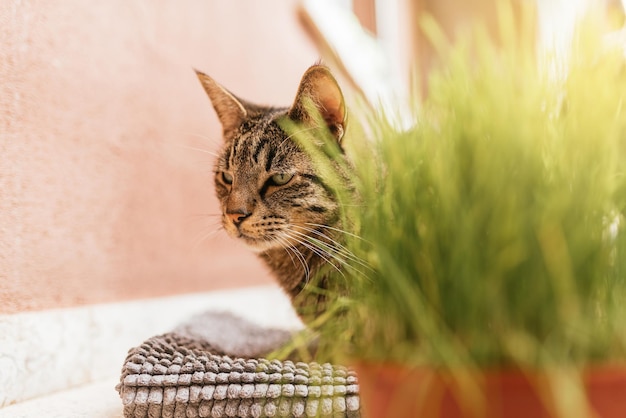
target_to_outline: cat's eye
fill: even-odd
[[[230,173],[224,172],[222,172],[221,175],[222,181],[226,184],[231,185],[233,182],[233,177]]]
[[[272,184],[277,186],[281,186],[286,184],[292,179],[294,175],[289,173],[278,173],[273,175],[270,179]]]

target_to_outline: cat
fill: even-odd
[[[333,191],[320,175],[311,157],[294,138],[283,129],[285,118],[311,132],[313,137],[327,135],[341,147],[346,127],[347,114],[343,94],[335,78],[325,65],[315,64],[306,70],[300,82],[292,107],[263,106],[240,99],[207,75],[196,70],[197,75],[214,108],[223,129],[223,144],[215,164],[215,190],[221,206],[223,227],[230,236],[243,242],[257,253],[290,298],[295,309],[305,324],[315,319],[326,310],[328,301],[325,292],[331,275],[318,272],[337,259],[332,253],[342,249],[336,240],[339,223],[339,204]],[[314,285],[309,284],[312,278],[316,278]]]

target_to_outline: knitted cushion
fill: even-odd
[[[173,332],[150,338],[138,347],[131,349],[123,365],[120,382],[116,387],[122,399],[125,418],[190,417],[360,417],[357,377],[354,372],[344,367],[328,364],[268,360],[259,356],[283,345],[290,334],[285,331],[259,327],[227,314],[210,313],[196,318]]]

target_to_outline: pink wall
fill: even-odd
[[[187,147],[214,150],[220,140],[220,129],[210,104],[193,73],[192,66],[205,71],[243,97],[273,104],[290,104],[302,72],[317,59],[317,54],[298,24],[294,10],[296,0],[248,1],[153,0],[65,1],[8,0],[0,2],[0,313],[142,298],[227,287],[269,283],[269,276],[252,255],[220,232],[197,246],[198,238],[216,226],[218,209],[212,193],[211,155]]]

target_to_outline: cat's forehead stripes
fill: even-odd
[[[270,140],[265,136],[263,136],[257,140],[251,153],[252,159],[255,164],[259,164],[259,156],[261,153],[261,151],[265,151],[266,148],[269,144]]]
[[[271,114],[261,118],[255,119],[249,119],[246,124],[242,126],[240,135],[233,140],[227,150],[227,156],[228,168],[252,166],[258,168],[262,167],[268,172],[271,170],[275,162],[283,159],[289,145],[289,141],[285,141],[286,135],[279,126],[277,122],[278,118],[284,115],[284,111]]]

